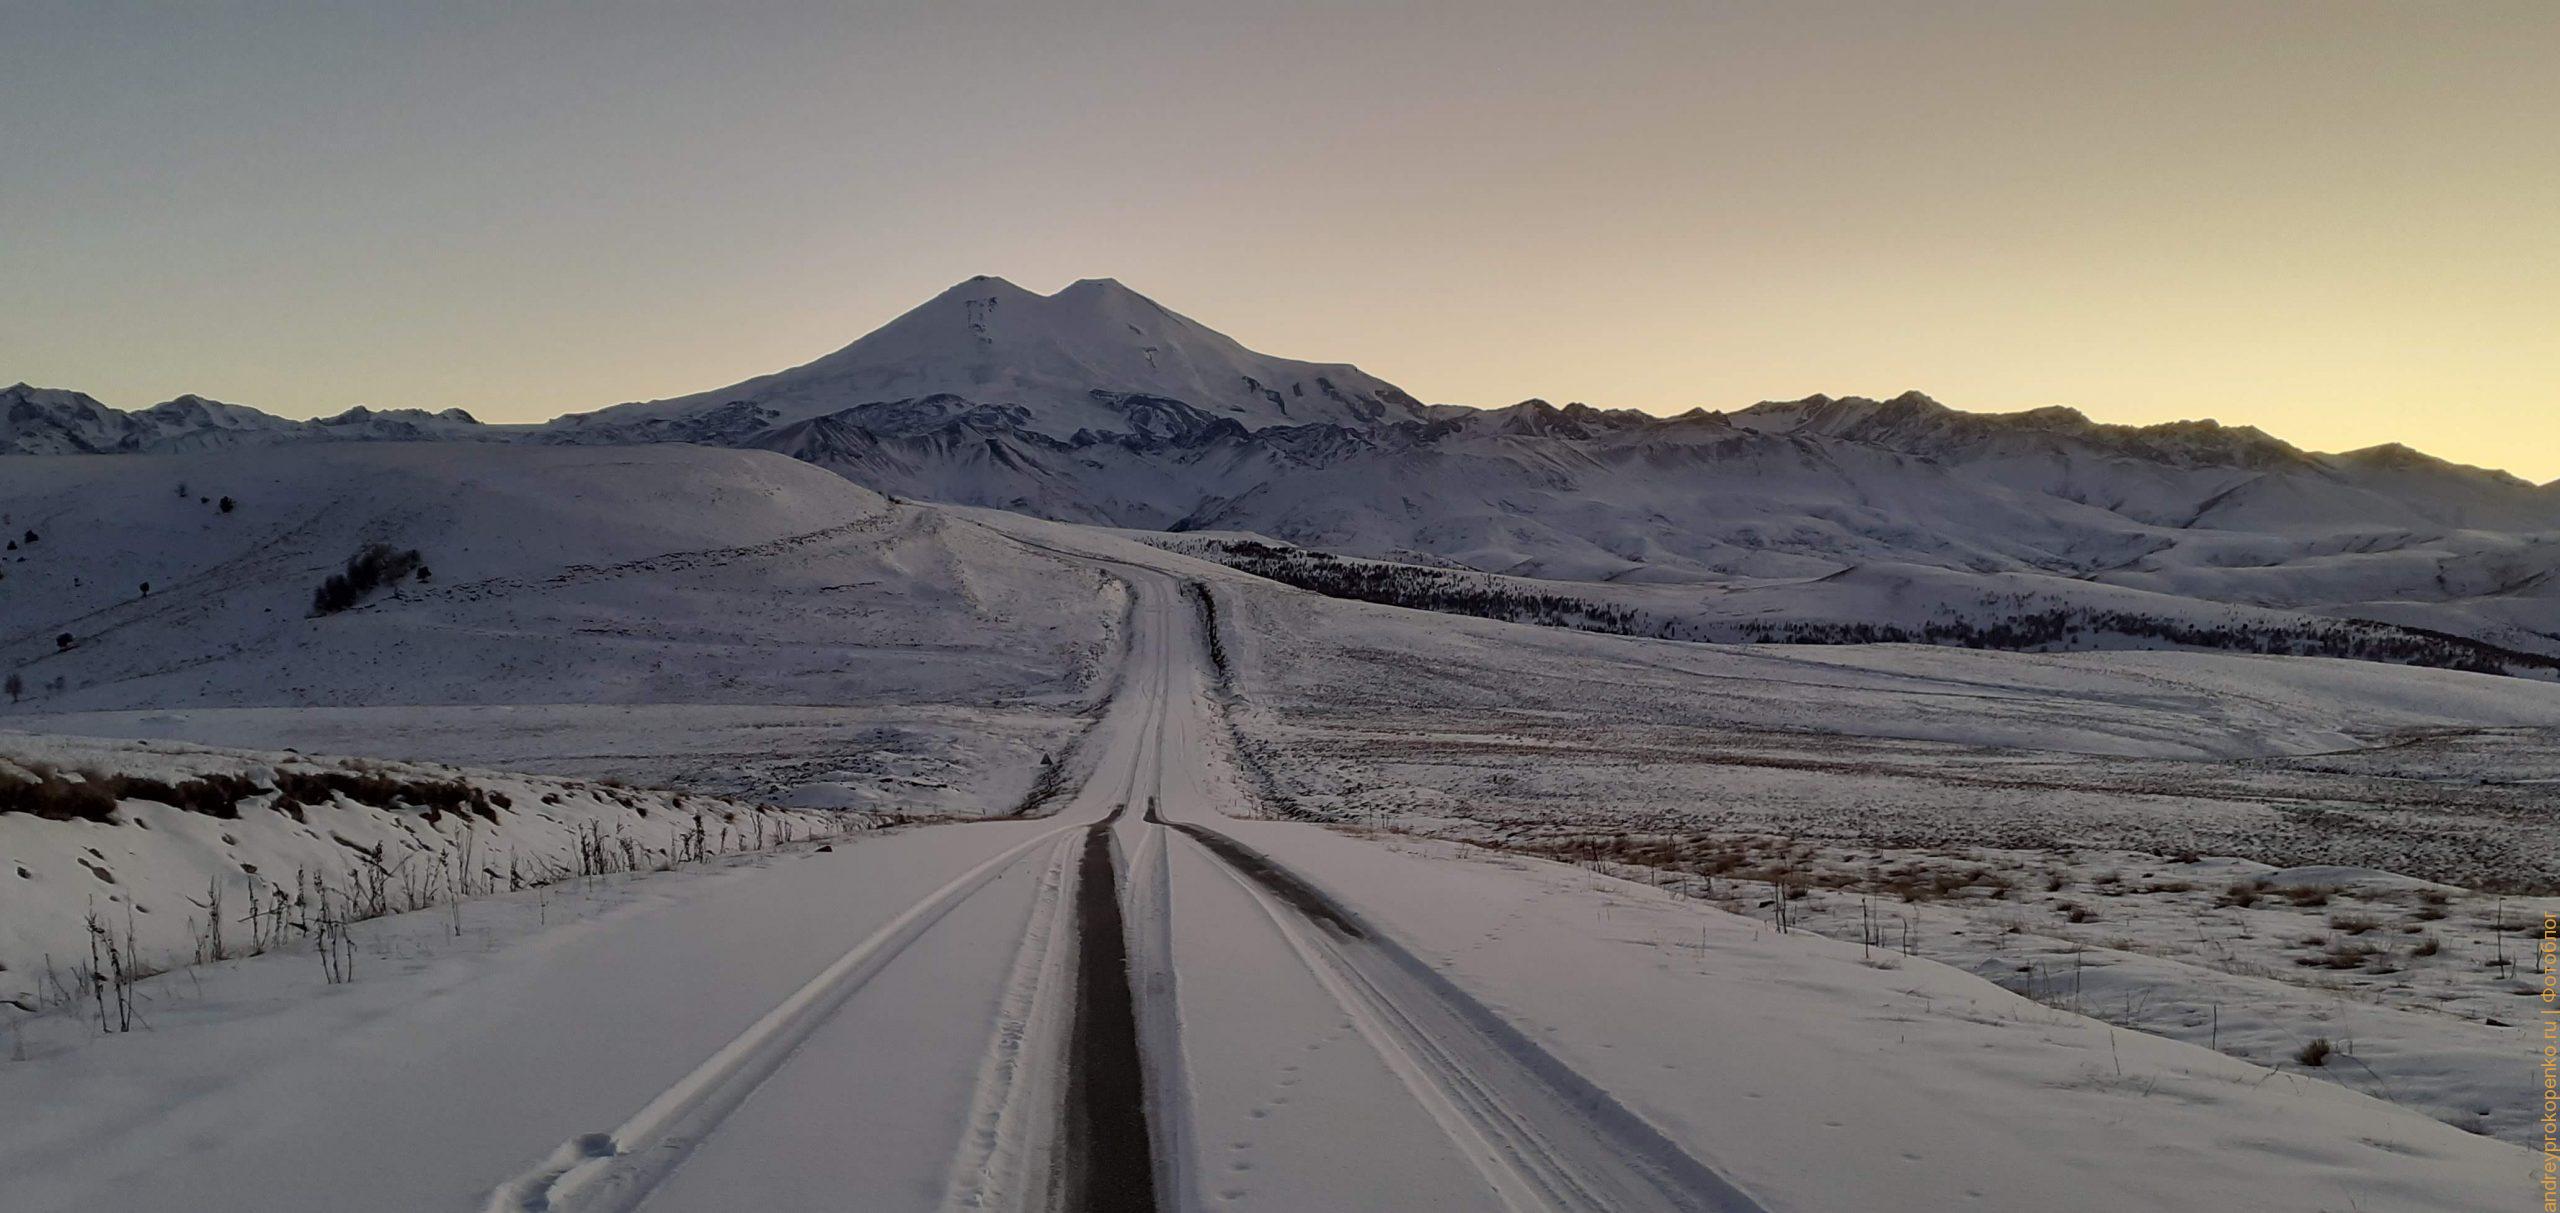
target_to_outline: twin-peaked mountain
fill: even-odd
[[[1692,585],[1702,600],[1785,613],[1806,601],[1845,601],[1899,623],[2054,606],[2209,616],[2215,603],[2370,619],[2470,636],[2526,652],[2560,654],[2560,488],[2443,462],[2396,445],[2337,455],[2306,452],[2254,429],[2201,421],[2142,427],[2098,424],[2065,407],[1998,415],[1957,412],[1914,392],[1887,400],[1825,397],[1668,417],[1531,400],[1499,410],[1429,405],[1357,367],[1264,356],[1109,279],[1086,279],[1045,297],[996,278],[973,278],[817,361],[710,392],[611,407],[534,426],[478,426],[461,413],[364,412],[304,423],[190,397],[126,415],[76,395],[19,387],[0,394],[0,452],[143,452],[333,438],[616,444],[682,442],[777,451],[898,495],[1151,531],[1249,532],[1331,552],[1566,581]]]
[[[1318,364],[1262,355],[1109,279],[1084,279],[1045,297],[998,278],[979,276],[958,285],[841,350],[808,364],[710,392],[563,417],[554,426],[572,437],[756,425],[768,430],[828,418],[880,432],[919,432],[951,422],[1030,431],[1060,438],[1122,436],[1189,442],[1277,426],[1326,425],[1358,430],[1427,416],[1425,408],[1399,389],[1346,364]]]

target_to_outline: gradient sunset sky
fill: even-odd
[[[2123,423],[2210,416],[2329,451],[2392,441],[2544,481],[2560,477],[2560,4],[1949,4],[846,5],[70,4],[0,5],[0,380],[79,389],[126,408],[193,391],[298,417],[369,405],[463,408],[508,421],[711,388],[820,356],[972,273],[1000,274],[1036,291],[1109,275],[1266,353],[1355,362],[1428,400],[1500,406],[1529,396],[1667,411],[1918,388],[1954,406],[1995,411],[2062,403]]]

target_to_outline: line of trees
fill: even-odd
[[[1663,618],[1637,608],[1552,591],[1525,589],[1489,574],[1344,558],[1329,553],[1246,540],[1204,540],[1185,549],[1257,576],[1332,597],[1506,621],[1660,639],[1757,643],[1832,644],[1910,643],[2009,651],[2047,651],[2112,638],[2235,652],[2339,658],[2506,675],[2532,673],[2560,676],[2560,660],[2431,630],[2356,619],[2283,624],[2203,621],[2092,607],[2015,605],[1979,621],[1955,617],[1912,627],[1880,623],[1803,621],[1705,621]]]
[[[1271,545],[1249,540],[1207,541],[1208,557],[1242,571],[1332,597],[1502,620],[1677,640],[1670,625],[1634,608],[1552,592],[1523,590],[1500,582],[1491,575],[1341,558],[1325,552]]]

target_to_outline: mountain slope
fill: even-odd
[[[1870,447],[1751,432],[1708,413],[1668,419],[1576,408],[1559,410],[1535,401],[1387,438],[1225,500],[1206,503],[1177,529],[1254,531],[1315,546],[1372,554],[1423,553],[1484,570],[1574,579],[1709,580],[1725,576],[1823,575],[1867,559],[1907,559],[1959,570],[2075,568],[2130,560],[2154,546],[2144,528],[2102,512],[1967,480],[1934,463]]]
[[[2268,524],[2295,527],[2345,521],[2368,525],[2538,529],[2560,526],[2560,485],[2539,488],[2507,473],[2452,464],[2394,444],[2334,456],[2305,452],[2249,426],[2229,427],[2207,420],[2136,426],[2102,424],[2064,406],[2001,414],[1962,413],[1914,391],[1885,401],[1819,396],[1757,405],[1731,415],[1734,424],[1761,432],[1823,437],[1877,446],[1955,466],[1981,469],[2009,487],[2038,491],[2163,526],[2243,529]]]
[[[932,508],[893,504],[841,478],[767,453],[672,446],[618,449],[367,443],[201,452],[189,455],[19,459],[0,482],[0,511],[12,530],[0,576],[0,668],[21,675],[28,711],[445,704],[797,704],[1075,702],[1117,627],[1117,589]],[[424,568],[333,614],[313,615],[315,589],[372,542],[416,551]],[[230,511],[170,491],[178,482],[235,501]]]

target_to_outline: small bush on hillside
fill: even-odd
[[[423,566],[422,554],[415,549],[398,550],[381,542],[367,545],[348,560],[343,572],[330,575],[315,592],[312,611],[313,616],[324,616],[352,608],[378,589],[398,583]]]
[[[259,793],[261,789],[246,777],[234,775],[214,774],[172,783],[146,777],[91,774],[90,781],[106,789],[118,799],[137,799],[151,801],[187,811],[224,819],[235,819],[239,816],[238,803],[242,798]]]
[[[20,812],[54,820],[109,821],[118,801],[143,799],[186,811],[224,819],[238,818],[238,801],[261,790],[249,780],[238,775],[215,774],[172,782],[153,778],[84,770],[78,779],[67,779],[51,769],[39,767],[32,778],[0,773],[0,813]]]
[[[37,770],[33,779],[0,772],[0,813],[24,813],[48,820],[110,822],[118,800],[111,790],[93,781],[67,779],[50,770]]]
[[[302,804],[327,804],[333,794],[379,809],[406,808],[425,811],[431,821],[445,811],[477,815],[493,822],[499,819],[485,791],[457,780],[402,779],[374,772],[287,770],[276,773],[275,785],[286,797]]]
[[[175,781],[90,770],[68,779],[49,768],[36,768],[32,778],[0,772],[0,813],[22,812],[52,819],[106,821],[119,800],[144,800],[211,817],[237,819],[240,802],[271,790],[245,776],[217,773]],[[289,769],[275,773],[272,790],[279,794],[272,807],[289,814],[305,805],[326,805],[336,796],[379,809],[421,812],[432,822],[448,811],[499,821],[497,809],[512,802],[459,780],[402,778],[377,772]]]

